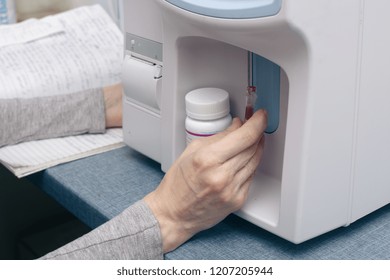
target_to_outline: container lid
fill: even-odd
[[[218,88],[200,88],[189,92],[185,98],[186,106],[186,110],[187,116],[194,119],[203,120],[209,120],[221,118],[229,114],[230,110],[229,96],[228,92],[222,89]]]

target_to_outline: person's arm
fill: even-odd
[[[241,208],[246,199],[250,183],[254,173],[260,161],[264,146],[263,132],[266,126],[267,118],[265,111],[258,111],[243,125],[238,119],[234,120],[232,125],[224,132],[211,137],[193,141],[169,170],[156,190],[150,193],[142,200],[125,210],[122,214],[91,232],[63,247],[43,257],[43,259],[163,259],[163,254],[173,250],[185,242],[198,232],[214,226],[229,214]]]
[[[118,127],[122,125],[122,108],[121,104],[122,92],[121,84],[100,89],[92,89],[77,93],[44,97],[30,98],[0,99],[0,146],[9,145],[27,141],[75,135],[86,133],[104,133],[107,127]]]
[[[0,121],[1,134],[0,139],[0,146],[14,144],[21,142],[73,135],[85,133],[100,133],[105,131],[104,101],[103,94],[101,89],[94,89],[78,93],[62,95],[32,98],[26,98],[4,99],[0,100],[0,111],[2,117]]]
[[[43,260],[52,259],[50,260],[59,259],[63,260],[70,259],[85,259],[89,260],[98,259],[163,259],[162,242],[161,235],[158,223],[149,207],[141,200],[128,208],[120,214],[108,222],[87,234],[64,246],[40,258]]]

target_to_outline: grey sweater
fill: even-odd
[[[148,259],[163,259],[161,236],[158,223],[153,214],[145,202],[141,200],[136,203],[111,220],[87,234],[76,240],[46,255],[41,259],[60,259],[64,260],[75,259]]]
[[[101,89],[93,89],[82,92],[70,94],[35,98],[26,98],[0,99],[0,147],[6,145],[15,144],[20,142],[88,133],[101,133],[105,131],[105,120],[104,101],[103,94]]]
[[[25,141],[73,135],[85,133],[100,133],[105,131],[105,117],[103,93],[101,89],[96,89],[74,94],[26,99],[0,99],[0,147]],[[40,259],[163,259],[161,232],[158,223],[145,201],[141,200],[136,203],[111,220],[87,234],[72,242],[48,254]]]

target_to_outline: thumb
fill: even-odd
[[[214,135],[213,136],[207,137],[204,139],[208,144],[219,141],[219,140],[223,138],[234,131],[241,127],[243,123],[242,122],[239,118],[238,119],[237,117],[233,119],[232,122],[229,127],[225,129],[225,130]]]

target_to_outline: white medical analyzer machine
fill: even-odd
[[[390,36],[387,30],[390,23],[390,0],[179,0],[125,0],[124,5],[125,35],[126,39],[123,70],[124,96],[124,111],[123,122],[125,143],[160,163],[165,172],[185,148],[186,142],[184,123],[186,117],[185,95],[192,90],[205,87],[222,88],[230,93],[231,114],[243,119],[245,111],[245,92],[249,84],[256,86],[258,96],[255,109],[266,108],[269,115],[265,153],[252,184],[248,201],[237,215],[296,244],[341,226],[345,226],[390,202]]]

